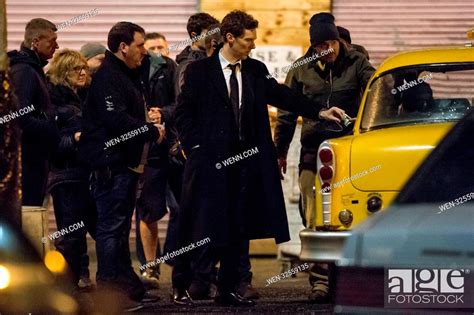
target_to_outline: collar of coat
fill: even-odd
[[[131,69],[126,65],[124,61],[123,61],[117,57],[111,52],[108,49],[105,54],[104,64],[109,64],[113,66],[128,76],[133,79],[135,79],[140,76],[139,75],[141,67],[140,67],[136,69]]]
[[[216,52],[210,57],[204,60],[209,60],[209,67],[210,79],[212,83],[215,87],[217,91],[228,104],[230,106],[230,100],[218,52]],[[252,65],[250,65],[252,59],[249,57],[241,61],[241,65],[240,69],[242,77],[242,106],[241,110],[245,109],[245,104],[252,103],[254,98],[254,90],[250,87],[254,86],[254,82],[256,78],[253,72],[257,69],[252,69]]]

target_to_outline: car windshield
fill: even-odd
[[[371,84],[363,113],[361,125],[361,132],[373,129],[405,125],[433,123],[451,121],[456,121],[462,118],[467,110],[473,105],[474,95],[474,63],[430,65],[407,67],[388,72],[379,77]]]

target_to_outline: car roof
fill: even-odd
[[[397,68],[416,65],[452,63],[474,62],[474,47],[444,47],[442,48],[433,48],[411,51],[401,52],[385,60],[377,69],[374,77],[378,76],[382,73]]]

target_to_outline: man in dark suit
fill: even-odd
[[[267,107],[270,104],[312,119],[323,119],[339,121],[345,112],[336,107],[322,109],[324,105],[314,103],[300,93],[278,83],[272,78],[267,78],[268,70],[264,64],[248,57],[251,50],[255,48],[256,30],[259,24],[253,17],[241,11],[232,11],[222,20],[221,33],[224,38],[224,47],[210,58],[197,61],[188,66],[182,91],[179,97],[176,113],[176,124],[180,138],[188,158],[185,167],[180,222],[180,246],[185,246],[210,237],[210,253],[220,261],[217,304],[252,306],[254,302],[239,295],[236,291],[239,280],[239,256],[246,249],[245,244],[250,239],[273,238],[279,243],[290,240],[283,195],[278,170],[276,153],[272,140]],[[185,290],[184,283],[180,290]]]

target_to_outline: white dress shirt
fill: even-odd
[[[227,66],[231,64],[231,63],[225,59],[221,52],[219,52],[219,59],[226,83],[227,88],[229,96],[230,98],[230,78],[232,74],[232,70]],[[241,108],[242,104],[242,77],[241,70],[242,64],[241,60],[240,60],[236,63],[240,65],[236,68],[236,73],[239,89],[239,108]]]

